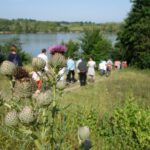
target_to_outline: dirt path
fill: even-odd
[[[72,91],[80,88],[80,82],[76,81],[78,82],[69,84],[67,88],[63,90],[65,91],[63,92],[71,92]],[[102,77],[98,75],[97,74],[95,81],[96,83],[100,81],[106,80],[107,78],[106,77]],[[90,84],[95,84],[93,83],[89,83],[85,86],[88,86]]]

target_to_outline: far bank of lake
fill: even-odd
[[[50,46],[55,44],[59,44],[63,41],[66,42],[70,40],[72,40],[79,41],[79,40],[82,35],[82,33],[64,33],[60,32],[62,33],[47,33],[29,34],[0,34],[0,44],[2,44],[6,42],[11,39],[15,38],[19,38],[21,43],[22,43],[22,49],[27,52],[33,56],[35,56],[39,53],[40,53],[42,48],[46,48],[46,49]],[[105,34],[104,36],[109,39],[112,43],[113,44],[115,43],[116,39],[116,34],[110,33],[112,34]]]

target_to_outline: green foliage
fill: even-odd
[[[82,32],[84,28],[88,28],[93,26],[97,27],[103,31],[104,32],[117,32],[121,29],[120,28],[121,23],[113,23],[98,24],[91,22],[67,22],[63,21],[59,22],[47,21],[39,21],[31,19],[15,19],[11,20],[5,19],[0,19],[0,33],[35,33],[42,32],[46,33],[53,32],[75,32],[77,31]]]
[[[61,98],[57,97],[57,99],[60,103],[61,111],[58,112],[55,126],[58,132],[55,132],[55,134],[57,141],[61,146],[61,150],[73,150],[78,149],[77,132],[78,127],[86,125],[90,127],[90,138],[92,142],[92,150],[128,150],[132,150],[137,149],[133,146],[137,146],[135,138],[130,139],[127,135],[124,136],[125,129],[124,124],[129,128],[130,127],[134,128],[140,133],[142,132],[138,129],[145,129],[145,121],[149,122],[148,118],[149,114],[149,110],[142,107],[149,106],[149,100],[150,96],[149,92],[150,86],[149,74],[149,70],[135,70],[127,69],[111,73],[113,74],[108,78],[100,78],[96,76],[96,80],[100,79],[100,81],[90,85],[88,85],[81,90],[81,88],[74,89],[68,92],[66,91]],[[27,135],[23,137],[18,133],[12,132],[7,128],[2,129],[4,111],[0,106],[0,148],[2,149],[9,150],[13,147],[14,150],[19,150],[17,149],[25,150],[36,149],[34,146],[33,139],[29,139]],[[126,106],[122,108],[122,104],[124,104],[125,97],[129,91],[134,95],[135,99],[138,103],[138,105],[134,104],[131,107],[127,104],[131,109]],[[133,127],[126,123],[122,123],[124,118],[128,118],[129,122],[135,122],[135,116],[140,117],[138,110],[142,115],[142,119],[145,115],[146,120],[137,119],[138,123]],[[1,79],[0,89],[3,87],[6,91],[9,86],[10,85],[5,83],[5,78],[0,77],[0,81]],[[115,125],[115,122],[118,123],[117,129],[115,129],[117,135],[115,136],[112,129],[112,121]],[[113,114],[113,110],[117,107],[121,107],[118,110],[117,108]],[[121,133],[120,126],[123,133],[119,135],[117,133]],[[48,136],[50,137],[51,132],[48,132]],[[101,119],[104,113],[105,111],[106,113],[102,119]],[[116,112],[120,114],[118,116]],[[143,112],[146,112],[144,116]],[[127,144],[131,142],[131,145]],[[141,101],[143,105],[145,106],[141,105]],[[113,119],[115,115],[115,120]],[[50,118],[51,121],[51,115]]]
[[[3,45],[0,45],[0,63],[8,58],[9,52],[10,54],[10,48],[12,44],[13,46],[13,44],[17,46],[17,52],[21,58],[22,62],[25,64],[27,64],[31,62],[31,56],[29,54],[22,50],[21,45],[21,44],[18,38],[15,38],[8,41],[8,42]]]
[[[91,56],[97,61],[105,59],[109,59],[110,57],[110,52],[112,48],[111,46],[111,42],[106,39],[103,38],[95,44],[94,49],[91,53]]]
[[[150,136],[149,138],[150,132],[150,110],[148,109],[141,108],[135,103],[131,101],[129,101],[125,104],[124,108],[119,108],[115,110],[113,115],[110,117],[107,115],[105,115],[100,123],[99,132],[100,136],[104,137],[107,142],[110,143],[109,146],[115,149],[132,149],[130,150],[137,149],[142,150],[149,149],[150,147]]]
[[[86,29],[84,30],[84,34],[82,38],[81,39],[81,47],[83,51],[83,56],[87,59],[92,56],[93,57],[95,61],[99,62],[101,59],[105,59],[109,58],[111,47],[112,49],[110,41],[106,40],[101,34],[99,29],[94,28],[92,29]]]
[[[77,132],[78,127],[87,125],[90,129],[91,133],[91,138],[93,150],[105,150],[109,149],[120,150],[127,150],[125,149],[134,150],[142,150],[149,149],[150,141],[149,137],[150,131],[150,123],[149,121],[150,113],[149,109],[142,108],[134,102],[128,101],[123,108],[119,108],[115,109],[114,114],[110,117],[109,113],[105,113],[101,120],[99,116],[98,110],[94,109],[91,107],[88,109],[84,107],[79,106],[76,111],[72,111],[73,105],[69,110],[64,109],[60,112],[56,120],[55,129],[57,128],[59,132],[54,133],[57,138],[57,143],[61,144],[61,149],[64,150],[77,149],[78,145],[76,132]],[[11,144],[14,145],[14,149],[19,149],[23,144],[25,149],[30,148],[34,148],[33,139],[29,139],[27,135],[23,137],[15,131],[14,134],[10,129],[1,128],[0,131],[0,145],[3,141],[3,146],[2,148],[6,150],[10,148]]]
[[[136,66],[140,68],[150,68],[150,26],[149,27],[150,21],[150,1],[148,0],[132,0],[133,6],[131,11],[129,14],[127,19],[126,19],[122,29],[118,35],[118,40],[120,45],[124,52],[123,51],[124,59],[125,59],[129,62],[128,63]]]
[[[113,48],[115,49],[112,49],[111,53],[110,56],[111,54],[111,59],[115,61],[116,60],[124,60],[124,58],[122,56],[122,50],[117,47]]]
[[[66,57],[70,57],[68,56],[74,57],[78,57],[79,53],[79,44],[78,43],[71,40],[69,40],[68,43],[65,44],[68,50],[67,51],[65,54]]]

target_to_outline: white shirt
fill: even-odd
[[[60,74],[60,81],[64,81],[66,68],[64,66],[58,73],[59,76]]]
[[[106,70],[107,69],[106,65],[106,61],[102,61],[99,65],[99,69],[102,70]]]
[[[96,62],[92,60],[87,62],[89,63],[87,64],[88,68],[88,73],[86,74],[94,76],[95,74],[95,68],[94,70],[96,63]]]
[[[48,58],[46,54],[42,53],[40,53],[37,57],[41,58],[42,59],[46,62],[45,70],[48,71]]]
[[[79,63],[83,60],[80,59],[79,60],[78,59],[76,63],[76,67],[78,74],[80,72],[78,68]]]
[[[32,71],[31,73],[32,75],[32,79],[36,81],[40,80],[41,73],[39,72]]]

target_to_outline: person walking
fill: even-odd
[[[63,81],[64,83],[65,77],[66,68],[64,67],[63,67],[61,68],[60,69],[58,73],[58,81]]]
[[[83,60],[81,58],[77,60],[76,63],[76,70],[78,74],[78,81],[80,81],[80,70],[78,68],[79,63]]]
[[[22,61],[20,57],[17,53],[17,47],[14,45],[12,45],[10,49],[11,51],[8,56],[8,60],[12,62],[17,66],[22,66]]]
[[[66,78],[67,82],[71,83],[72,81],[73,83],[76,82],[75,75],[75,61],[71,58],[73,57],[69,57],[67,61],[67,80]]]
[[[106,74],[107,68],[107,64],[105,60],[102,60],[99,64],[100,75],[102,76]]]
[[[46,52],[46,49],[42,49],[41,52],[37,57],[41,58],[42,59],[46,62],[45,69],[44,67],[45,71],[48,71],[48,58],[46,54],[47,50]]]
[[[82,58],[81,61],[78,65],[79,74],[80,86],[85,86],[86,84],[87,74],[86,76],[87,72],[87,64],[86,63]]]
[[[87,73],[89,77],[89,80],[92,82],[94,82],[95,78],[95,70],[96,62],[94,61],[93,60],[91,57],[90,58],[87,65],[88,67],[88,73]]]
[[[32,71],[30,74],[32,75],[32,79],[35,81],[37,88],[36,92],[34,93],[39,94],[41,92],[42,86],[42,82],[40,78],[41,76],[41,72]]]
[[[112,68],[113,62],[109,59],[106,64],[106,69],[107,67],[106,71],[106,75],[107,77],[110,76]]]

